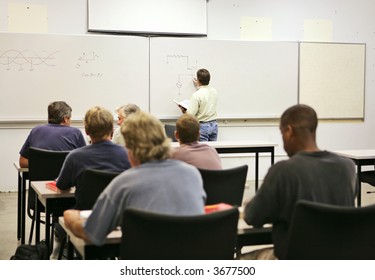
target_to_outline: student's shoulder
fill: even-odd
[[[181,160],[174,159],[170,159],[166,161],[171,165],[171,167],[176,169],[181,175],[181,173],[192,174],[199,174],[199,172],[197,168],[196,167]]]

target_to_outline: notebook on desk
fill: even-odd
[[[61,190],[57,188],[56,183],[56,181],[50,181],[52,182],[47,182],[46,185],[47,188],[56,192],[61,192]]]

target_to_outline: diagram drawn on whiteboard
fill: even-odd
[[[82,64],[89,64],[89,63],[94,61],[98,59],[99,57],[98,53],[97,55],[94,51],[90,53],[87,53],[83,52],[82,54],[77,60],[76,68],[80,68]]]
[[[59,51],[51,52],[43,51],[37,52],[30,50],[26,50],[20,51],[11,49],[4,52],[0,54],[0,65],[6,66],[6,70],[9,71],[15,68],[22,72],[26,67],[30,71],[34,71],[34,66],[45,66],[52,67],[56,66],[56,56]]]
[[[195,73],[198,68],[198,62],[199,61],[195,60],[195,65],[190,64],[189,57],[190,56],[184,55],[167,55],[166,59],[167,59],[166,63],[168,64],[173,63],[170,61],[175,60],[182,60],[184,65],[184,69],[177,75],[177,79],[176,86],[178,89],[178,95],[181,95],[181,89],[183,86],[184,77],[188,77],[190,81],[194,79]],[[186,66],[185,68],[185,64],[186,62]]]
[[[90,52],[82,52],[82,53],[77,59],[77,61],[76,68],[81,70],[78,71],[83,71],[79,74],[83,77],[88,78],[101,78],[103,77],[103,73],[101,71],[97,71],[99,64],[98,62],[99,56],[96,52],[92,51]]]

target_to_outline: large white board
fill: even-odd
[[[331,43],[300,43],[300,103],[304,103],[309,105],[316,109],[319,118],[326,119],[364,119],[365,75],[365,44]]]
[[[88,0],[88,25],[89,31],[114,32],[137,34],[157,34],[192,35],[207,36],[207,5],[206,0],[110,0]]]
[[[162,118],[174,118],[182,114],[177,106],[173,103],[172,99],[181,100],[188,99],[195,90],[192,81],[198,68],[207,68],[211,74],[211,85],[217,89],[219,95],[218,108],[218,118],[272,118],[279,117],[286,108],[298,102],[298,42],[260,42],[216,40],[177,38],[152,38],[150,46],[150,112]]]
[[[0,84],[1,88],[0,101],[0,120],[10,120],[47,119],[47,107],[50,102],[58,100],[65,100],[73,109],[73,119],[81,119],[89,107],[96,105],[104,106],[113,112],[117,106],[127,103],[135,103],[145,110],[149,110],[148,60],[149,42],[148,38],[122,36],[58,35],[0,33]]]

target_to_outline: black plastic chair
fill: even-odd
[[[177,142],[177,138],[176,140],[174,133],[176,129],[176,126],[174,125],[166,124],[164,125],[166,136],[172,139],[173,142]]]
[[[88,210],[92,209],[97,199],[102,192],[115,177],[121,173],[119,172],[112,172],[103,170],[91,169],[86,169],[82,174],[76,187],[76,193],[80,193],[78,197],[76,195],[76,204],[75,208],[81,210]]]
[[[244,165],[233,168],[220,170],[211,170],[199,169],[203,180],[203,185],[207,195],[206,205],[210,205],[220,203],[225,203],[236,206],[241,206],[242,204],[247,175],[248,167],[247,165]]]
[[[115,177],[122,172],[114,172],[102,170],[94,169],[87,169],[83,171],[78,180],[76,188],[76,193],[80,194],[76,197],[76,204],[74,208],[80,210],[91,210],[93,207],[97,199],[104,190]],[[61,260],[63,255],[67,239],[66,232],[61,228],[59,228],[60,232],[61,243],[59,252],[58,259]]]
[[[375,259],[375,205],[363,207],[353,207],[337,206],[307,201],[301,200],[296,205],[289,231],[286,259],[290,259],[295,260],[299,259],[306,260],[354,260]]]
[[[35,211],[36,195],[35,191],[31,188],[30,183],[32,181],[36,181],[53,180],[57,178],[60,172],[62,166],[67,155],[68,155],[69,151],[54,151],[30,147],[29,152],[29,173],[28,177],[29,181],[28,200],[27,214],[32,220],[32,221],[29,239],[29,245],[32,241],[34,227],[35,223]],[[44,212],[45,210],[42,204],[38,204],[38,209],[41,209],[41,212]]]
[[[120,255],[122,259],[151,260],[201,260],[234,259],[234,250],[237,238],[238,208],[234,207],[230,209],[206,214],[191,216],[176,216],[153,213],[137,209],[128,209],[124,211],[122,223],[122,240],[120,250]]]

